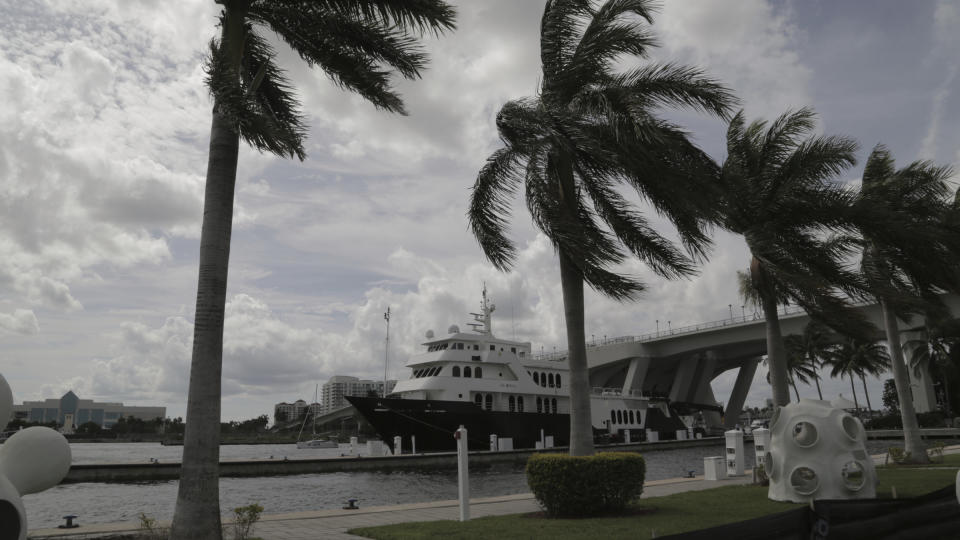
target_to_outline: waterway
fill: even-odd
[[[455,499],[457,495],[456,470],[420,470],[416,471],[333,473],[309,475],[220,479],[221,510],[228,516],[234,508],[256,502],[263,506],[265,514],[340,508],[348,498],[356,498],[360,506],[378,506]],[[137,520],[141,513],[159,520],[171,520],[176,498],[178,481],[163,481],[129,484],[79,483],[58,486],[44,492],[23,497],[30,529],[55,527],[63,522],[62,516],[70,514],[79,516],[79,523],[101,523]],[[155,443],[71,443],[73,463],[143,463],[155,458],[161,462],[180,462],[182,447],[168,447]],[[703,457],[723,455],[723,447],[719,445],[648,452],[644,454],[647,465],[647,481],[685,476],[689,470],[703,475]],[[272,445],[225,445],[221,447],[221,461],[277,458],[305,459],[340,456],[339,449],[297,449],[293,443]],[[471,497],[486,497],[529,492],[523,468],[504,467],[470,473]],[[871,453],[881,453],[895,441],[868,441],[867,450]],[[754,463],[752,444],[747,443],[746,464],[749,469]]]

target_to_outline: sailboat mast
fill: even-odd
[[[384,375],[382,395],[385,399],[387,392],[387,372],[388,368],[389,346],[389,338],[390,316],[390,308],[388,305],[388,308],[384,315],[386,323],[385,357]]]

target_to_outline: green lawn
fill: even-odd
[[[767,488],[757,486],[727,486],[708,490],[646,499],[631,509],[633,515],[587,519],[550,519],[522,514],[481,518],[462,523],[454,521],[423,522],[355,529],[350,533],[380,540],[399,540],[436,538],[455,539],[521,539],[547,537],[556,540],[571,538],[643,539],[711,527],[793,509],[795,504],[774,502],[767,499]],[[889,497],[894,486],[899,497],[917,496],[954,483],[960,461],[960,455],[953,455],[932,466],[945,468],[901,467],[885,467],[879,469],[878,497]]]

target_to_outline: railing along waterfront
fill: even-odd
[[[744,313],[739,317],[734,316],[718,320],[662,330],[634,336],[621,336],[590,340],[586,343],[587,349],[625,343],[654,341],[653,340],[694,333],[706,330],[761,321],[764,317],[756,311],[751,314]],[[533,355],[533,359],[539,361],[549,361],[553,362],[566,360],[568,351],[557,351],[555,352]],[[781,316],[791,316],[807,313],[801,306],[786,306],[778,311]],[[864,303],[853,306],[867,305]]]

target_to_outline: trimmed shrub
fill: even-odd
[[[528,484],[538,502],[550,516],[589,516],[621,510],[629,503],[639,498],[642,492],[645,475],[645,462],[641,454],[624,452],[610,452],[578,457],[561,454],[535,454],[527,461],[526,472]]]

